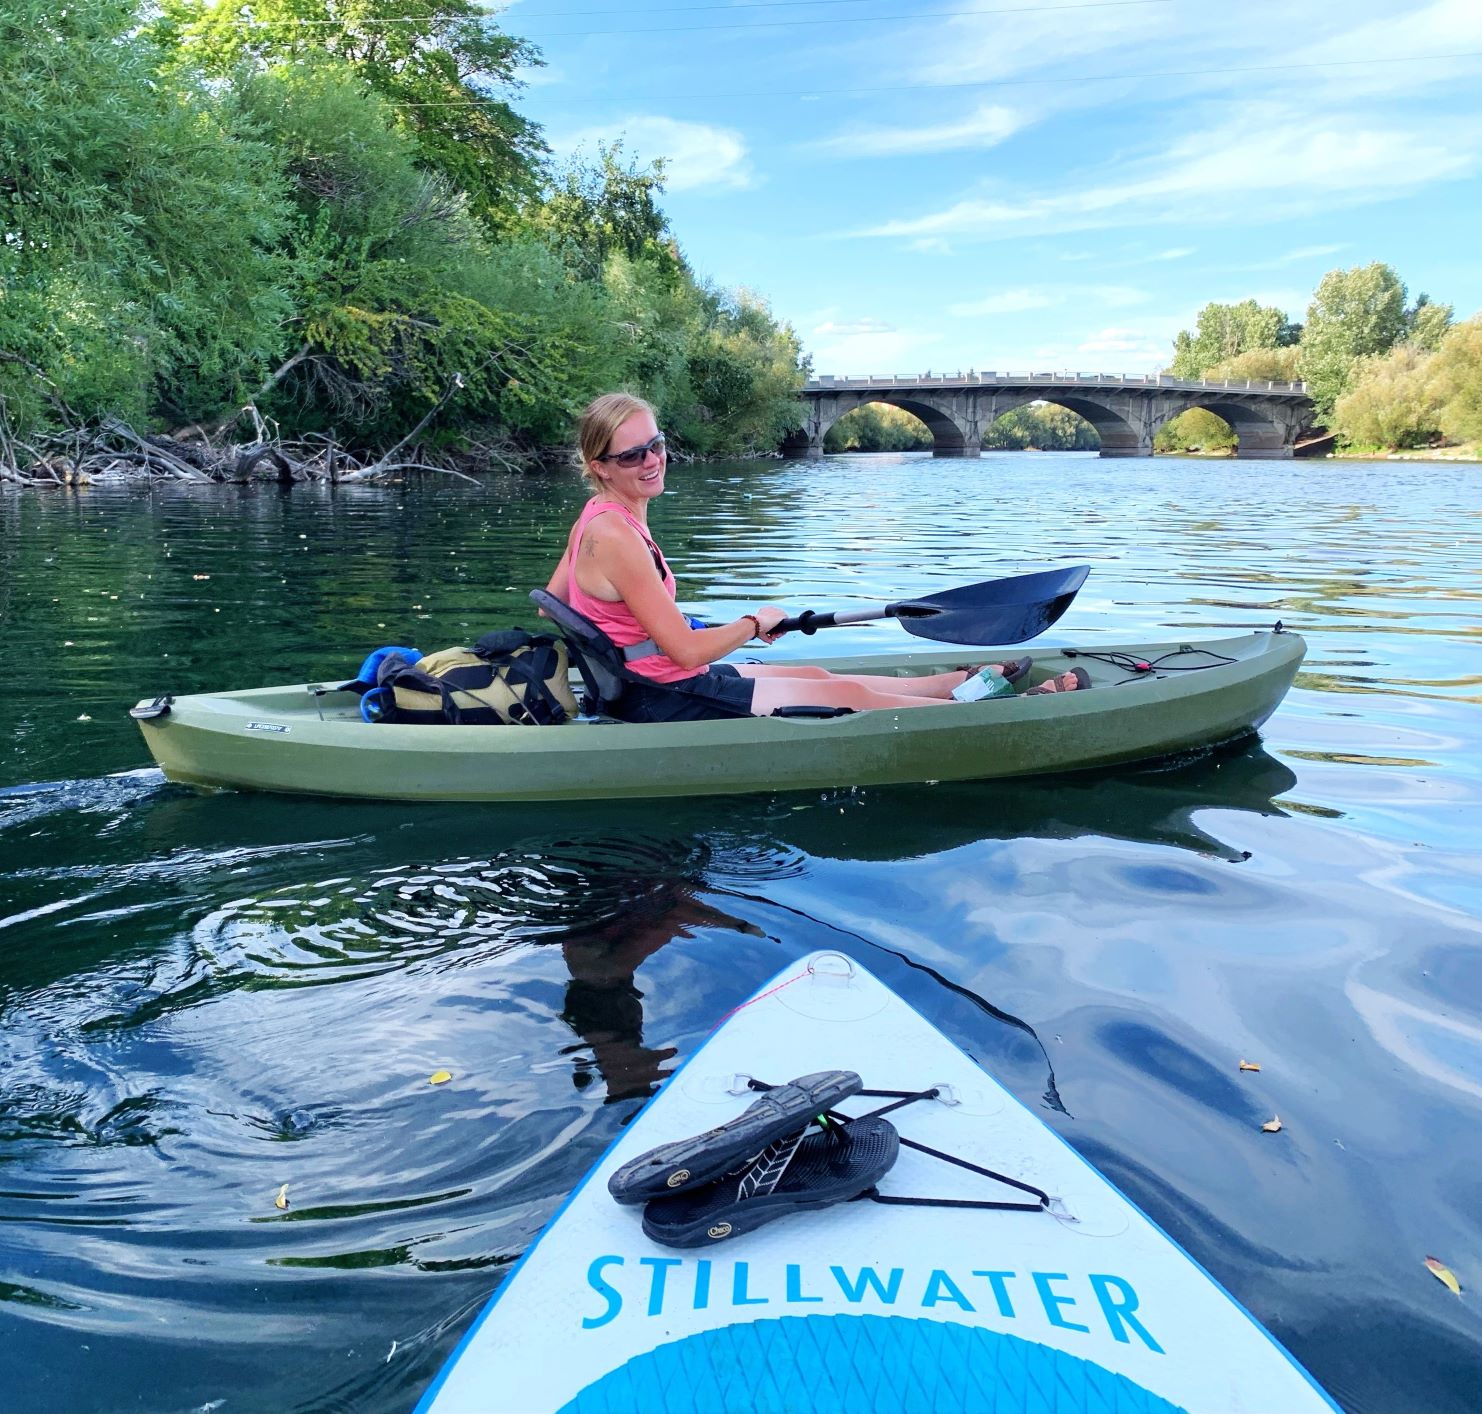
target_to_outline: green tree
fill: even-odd
[[[1347,445],[1393,448],[1419,447],[1433,441],[1439,429],[1440,400],[1433,386],[1430,368],[1432,356],[1406,342],[1384,354],[1357,361],[1350,375],[1350,388],[1335,403],[1332,427]]]
[[[1406,342],[1426,352],[1436,352],[1452,324],[1453,306],[1433,303],[1425,293],[1418,295],[1414,304],[1406,313]]]
[[[801,425],[805,413],[797,397],[806,375],[799,338],[790,326],[775,322],[763,299],[745,290],[729,293],[701,285],[697,288],[699,317],[687,338],[685,388],[671,390],[671,422],[682,445],[701,455],[741,454],[774,449],[788,432]]]
[[[1439,404],[1438,424],[1445,437],[1458,442],[1482,442],[1482,314],[1452,327],[1443,339],[1430,365],[1433,392]]]
[[[1299,350],[1294,344],[1280,347],[1252,349],[1216,364],[1205,370],[1204,377],[1209,380],[1290,382],[1298,379],[1297,367]]]
[[[543,62],[533,45],[500,31],[489,13],[466,0],[254,0],[250,6],[200,4],[198,0],[161,0],[160,36],[177,44],[185,61],[221,78],[329,57],[348,65],[369,88],[393,105],[398,125],[413,138],[423,163],[467,196],[472,214],[494,229],[506,229],[539,188],[539,167],[547,151],[538,126],[515,112],[505,96],[520,88],[519,68]]]
[[[647,261],[669,277],[680,275],[683,266],[658,203],[663,191],[664,164],[662,160],[641,166],[635,158],[624,163],[621,140],[610,146],[600,145],[594,162],[577,155],[555,174],[538,204],[528,213],[532,226],[565,253],[574,270],[585,278],[600,278],[610,256],[621,255],[632,261]]]
[[[462,197],[439,176],[420,169],[416,141],[400,128],[390,107],[339,60],[321,57],[247,76],[239,82],[242,101],[273,145],[291,181],[297,218],[283,240],[296,311],[289,325],[301,341],[297,354],[281,368],[268,406],[296,433],[331,426],[395,433],[419,418],[463,374],[459,402],[466,412],[494,406],[499,379],[491,363],[512,335],[507,319],[462,289],[465,268],[483,257],[483,238]]]
[[[1001,416],[988,428],[984,436],[984,446],[995,449],[1086,450],[1098,448],[1101,442],[1093,426],[1071,410],[1055,404],[1039,402],[1022,405]]]
[[[65,406],[78,415],[119,414],[144,422],[156,411],[173,420],[205,416],[255,383],[282,347],[288,303],[277,245],[288,214],[273,152],[250,129],[231,94],[205,86],[186,70],[167,72],[159,49],[138,35],[134,6],[124,0],[78,0],[61,8],[38,0],[11,0],[0,14],[0,51],[6,58],[0,95],[0,349],[9,355],[0,368],[0,391],[14,425],[37,423]]]
[[[1275,307],[1261,306],[1252,298],[1235,304],[1209,303],[1198,313],[1195,332],[1182,331],[1176,336],[1174,358],[1169,371],[1176,377],[1199,380],[1213,366],[1250,350],[1282,347],[1295,342],[1295,331],[1283,312]]]
[[[1238,439],[1233,429],[1226,421],[1207,409],[1194,408],[1167,421],[1156,432],[1154,442],[1155,450],[1163,452],[1197,451],[1202,452],[1225,451],[1235,448]]]
[[[1407,336],[1405,286],[1391,266],[1376,261],[1367,266],[1328,272],[1319,284],[1310,305],[1301,340],[1299,367],[1321,419],[1331,418],[1337,399],[1347,390],[1356,360],[1385,353]]]
[[[929,429],[911,413],[888,404],[868,403],[846,414],[833,424],[825,436],[824,447],[826,452],[891,452],[930,449],[934,440]]]

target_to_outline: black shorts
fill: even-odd
[[[613,714],[626,721],[638,723],[657,723],[728,719],[750,716],[755,680],[741,676],[733,665],[716,663],[700,674],[669,684],[628,682]]]

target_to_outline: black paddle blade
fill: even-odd
[[[887,610],[910,634],[938,641],[968,645],[1005,645],[1028,641],[1055,623],[1064,613],[1089,574],[1090,566],[1080,565],[978,583],[887,606]]]

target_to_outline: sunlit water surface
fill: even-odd
[[[441,481],[384,490],[162,489],[0,497],[0,621],[7,658],[0,714],[0,1408],[9,1413],[408,1410],[490,1291],[656,1083],[750,990],[811,948],[839,948],[880,974],[1173,1233],[1353,1411],[1474,1411],[1482,1381],[1482,930],[1479,926],[1482,518],[1478,469],[1451,465],[1100,460],[1082,455],[995,454],[974,463],[907,456],[677,468],[653,519],[691,611],[727,617],[761,602],[823,608],[952,586],[1050,562],[1089,561],[1094,575],[1049,642],[1179,641],[1286,621],[1311,644],[1297,685],[1258,743],[1195,762],[1089,778],[592,807],[396,806],[197,793],[163,785],[124,709],[144,695],[344,676],[378,643],[441,647],[530,617],[524,591],[545,579],[579,497],[566,480]],[[907,648],[897,627],[837,630],[831,650]],[[1424,1269],[1433,1253],[1462,1275],[1460,1300]]]

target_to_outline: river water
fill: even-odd
[[[1048,563],[1089,561],[1094,574],[1048,642],[1176,641],[1284,622],[1309,638],[1307,664],[1260,742],[1194,762],[1087,778],[582,807],[404,806],[197,793],[162,783],[124,709],[146,695],[346,676],[379,643],[436,648],[531,618],[523,593],[546,577],[580,497],[573,479],[536,477],[370,489],[108,489],[0,496],[0,624],[8,662],[0,703],[0,1212],[0,1409],[8,1413],[407,1411],[491,1290],[639,1103],[726,1010],[802,953],[825,946],[854,955],[942,1028],[1164,1226],[1354,1411],[1474,1411],[1482,1384],[1482,869],[1482,514],[1478,467],[1408,463],[1269,463],[993,453],[973,462],[904,455],[676,468],[652,519],[690,611],[726,617],[764,601],[818,609],[947,587]],[[830,651],[909,648],[893,625],[836,630]],[[1428,1254],[1449,1263],[1468,1290],[1459,1300],[1424,1268]]]

